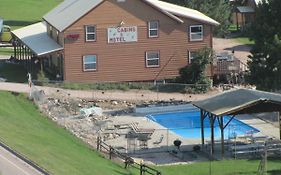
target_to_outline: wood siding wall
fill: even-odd
[[[81,82],[116,81],[141,81],[159,79],[168,79],[178,76],[178,70],[188,64],[188,51],[195,51],[206,46],[212,47],[212,39],[211,26],[188,19],[184,19],[184,24],[179,23],[150,6],[139,0],[129,0],[119,3],[115,0],[109,0],[104,2],[87,14],[64,31],[64,36],[75,34],[79,34],[79,38],[74,41],[65,41],[64,46],[64,78],[66,81]],[[138,26],[138,41],[129,43],[119,43],[111,44],[107,43],[107,28],[112,27],[117,27],[121,21],[125,22],[124,26]],[[204,37],[203,41],[190,42],[188,30],[190,25],[196,25],[201,23],[204,27]],[[145,55],[146,51],[160,51],[160,67],[156,68],[146,68]],[[93,54],[97,55],[97,70],[90,72],[83,71],[83,55]],[[85,42],[84,25],[96,25],[96,42]],[[148,21],[159,20],[159,38],[148,38]]]

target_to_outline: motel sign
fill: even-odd
[[[131,42],[137,42],[138,40],[137,30],[137,26],[131,26],[129,27],[122,27],[112,28],[108,28],[108,43],[114,43]]]

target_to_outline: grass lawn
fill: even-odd
[[[12,48],[0,48],[0,55],[6,55],[10,56],[14,54],[14,49]]]
[[[175,174],[180,175],[209,175],[210,170],[212,175],[257,175],[258,166],[260,162],[260,160],[227,160],[224,161],[216,161],[211,163],[211,165],[209,162],[190,164],[192,165],[184,165],[168,166],[156,167],[162,172],[166,172],[163,174],[167,174],[171,175]],[[268,161],[268,171],[267,175],[280,175],[281,173],[281,158],[279,159],[272,159]]]
[[[254,41],[251,41],[248,37],[244,37],[240,36],[242,37],[237,37],[235,38],[239,43],[247,45],[253,45],[254,43]]]
[[[1,62],[0,63],[0,77],[7,79],[8,82],[16,82],[20,83],[27,82],[27,72],[24,68],[23,65],[15,64],[9,64]]]
[[[1,0],[0,9],[0,15],[4,20],[4,24],[8,25],[12,27],[12,29],[16,29],[36,22],[41,20],[43,15],[44,15],[58,4],[64,0]]]
[[[130,173],[125,170],[122,165],[116,164],[102,157],[64,129],[60,128],[46,117],[41,115],[33,104],[27,100],[25,96],[21,94],[14,94],[7,92],[0,91],[0,138],[8,145],[29,158],[55,175],[94,175],[92,174],[101,175],[109,175],[116,174],[129,175]]]

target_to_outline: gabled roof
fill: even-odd
[[[43,19],[45,20],[58,30],[61,32],[71,25],[80,18],[87,13],[104,1],[105,0],[65,0],[60,4],[44,16],[43,15]],[[219,25],[218,22],[203,14],[196,10],[191,9],[184,7],[172,4],[157,0],[142,0],[142,1],[155,8],[164,14],[173,19],[183,24],[183,20],[179,17],[191,18],[190,19],[196,20],[213,25]]]
[[[53,39],[48,36],[46,28],[46,24],[42,22],[40,22],[15,30],[11,32],[18,38],[29,48],[33,51],[33,53],[37,55],[37,56],[41,56],[50,53],[58,51],[63,50],[63,47],[56,43]]]
[[[276,110],[281,111],[281,95],[279,94],[272,93],[254,90],[246,89],[237,89],[235,90],[228,91],[203,100],[193,102],[193,105],[199,108],[218,116],[227,115],[233,115],[238,114],[242,111],[245,113],[251,110],[251,113],[266,112],[272,111]],[[271,108],[269,110],[265,108]],[[251,109],[249,110],[247,111],[247,109]]]
[[[252,7],[248,6],[238,6],[237,8],[238,12],[243,13],[254,13],[255,11]]]
[[[165,2],[158,0],[145,0],[143,1],[149,2],[155,6],[167,12],[176,17],[182,17],[189,18],[195,20],[196,20],[213,25],[219,25],[219,23],[211,18],[200,12],[196,10],[173,4]]]
[[[45,20],[61,32],[71,25],[76,21],[91,10],[100,4],[104,0],[64,0],[64,1],[48,13],[42,17]]]

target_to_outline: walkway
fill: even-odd
[[[172,99],[175,100],[193,101],[206,98],[217,93],[219,92],[217,91],[212,91],[206,94],[192,94],[170,93],[160,93],[144,90],[132,90],[128,91],[112,90],[105,91],[99,90],[88,91],[76,90],[67,90],[59,88],[55,88],[47,87],[35,86],[39,90],[43,90],[46,95],[55,95],[59,92],[69,96],[71,97],[78,98],[106,100],[122,100],[139,101],[162,100],[168,101]],[[30,89],[27,84],[15,83],[0,82],[0,90],[10,91],[24,93],[29,93]]]

